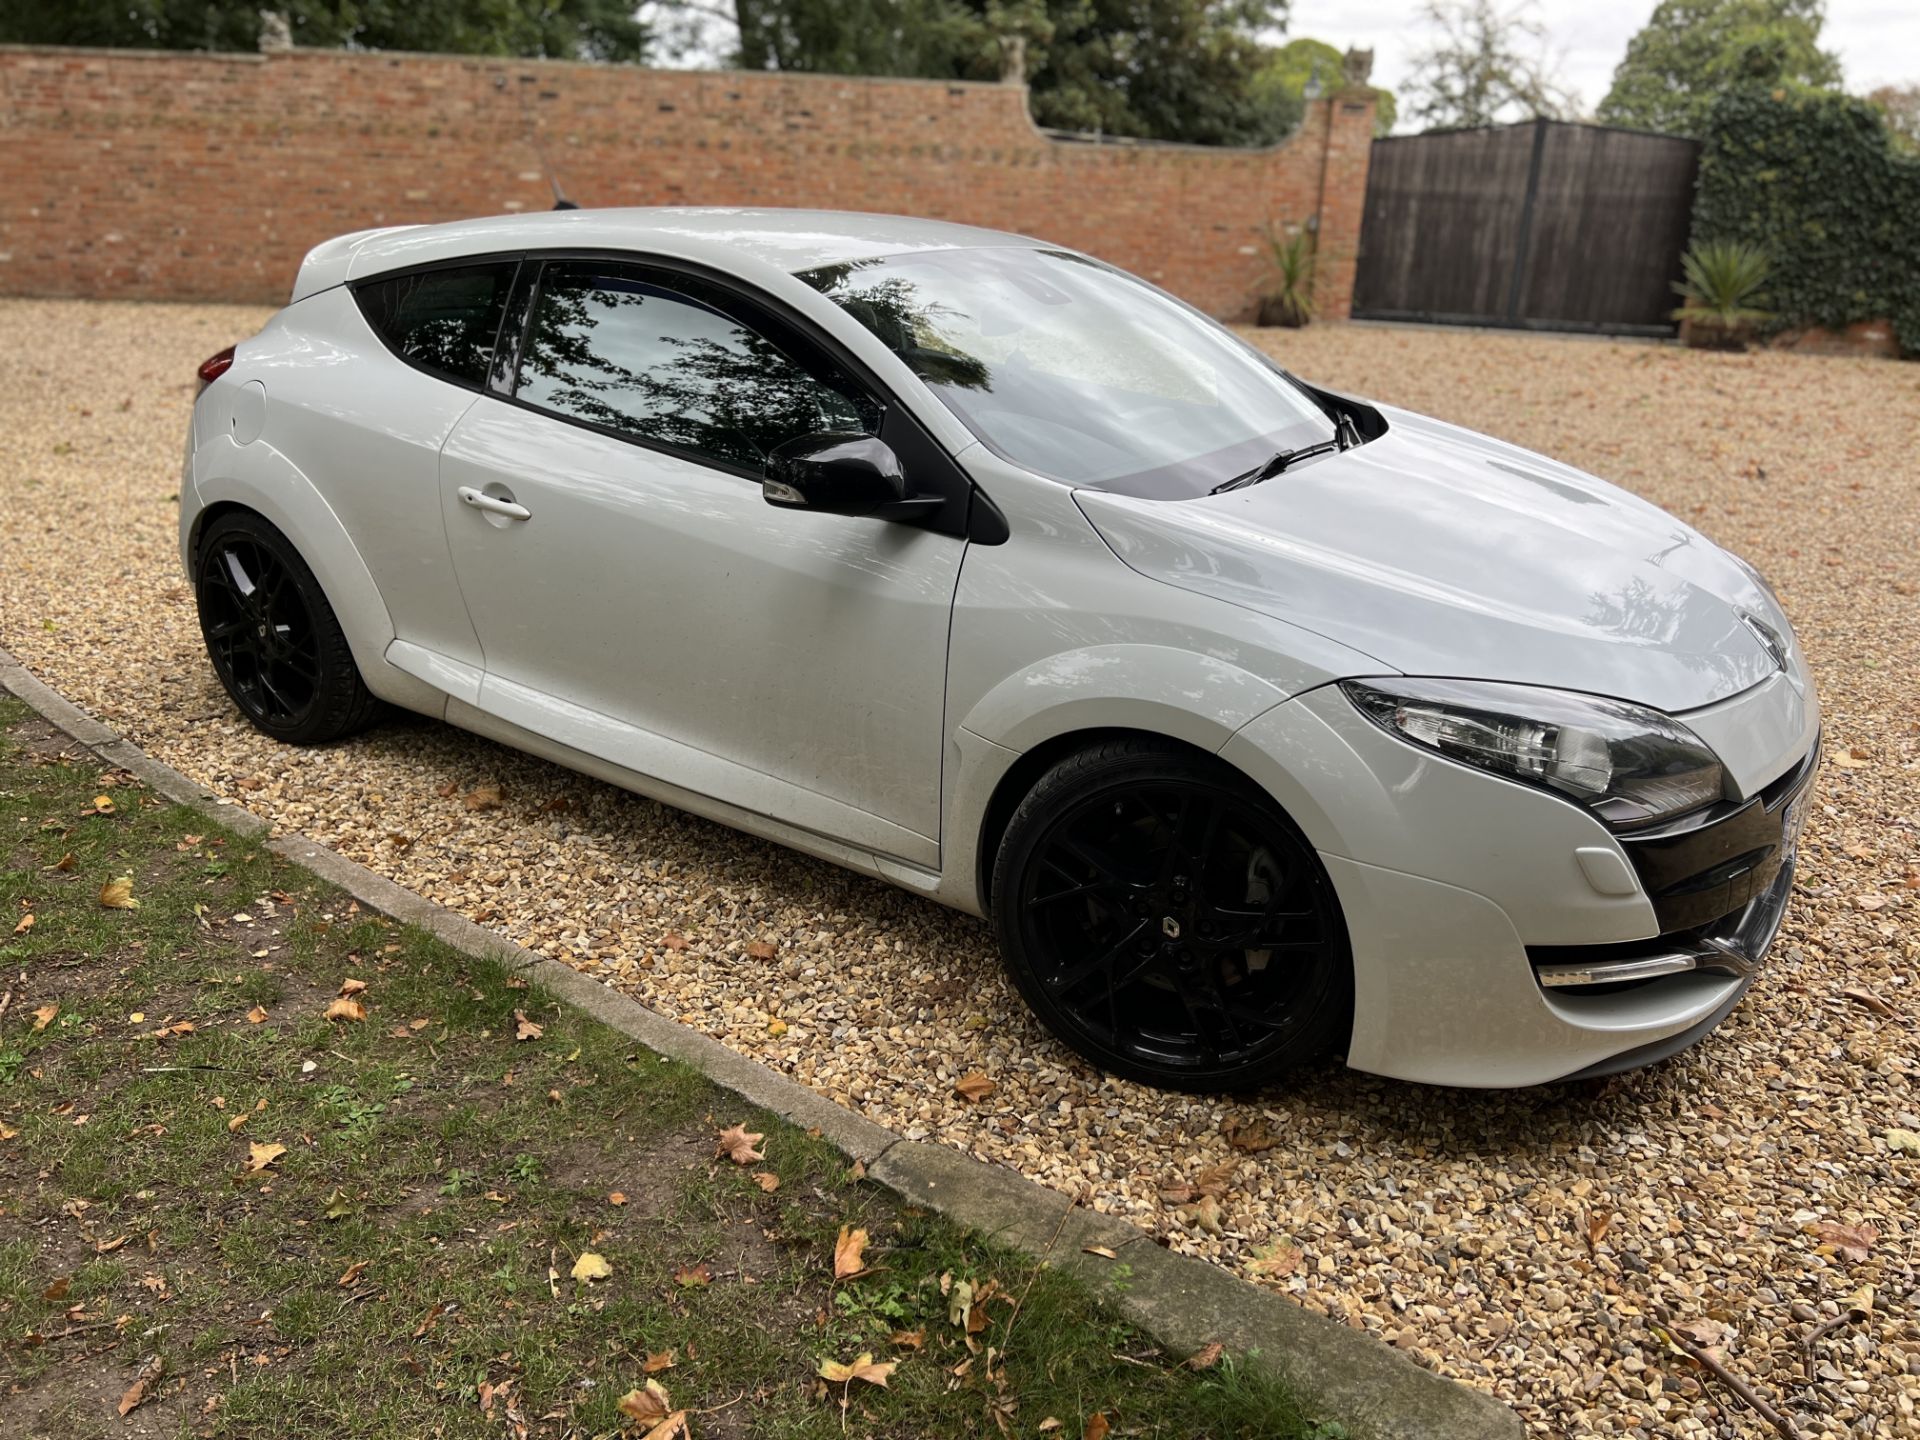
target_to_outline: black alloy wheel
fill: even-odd
[[[1324,868],[1300,832],[1275,804],[1218,761],[1143,739],[1111,742],[1071,756],[1046,774],[1014,814],[998,855],[993,890],[995,919],[1011,975],[1029,1003],[1054,1033],[1101,1068],[1157,1087],[1187,1090],[1234,1090],[1254,1087],[1343,1043],[1351,1013],[1351,964],[1343,917]]]
[[[253,725],[273,738],[300,744],[324,743],[361,730],[377,716],[380,703],[366,690],[336,618],[309,567],[281,532],[252,511],[229,511],[210,522],[197,547],[196,596],[202,630],[213,665],[230,697]]]

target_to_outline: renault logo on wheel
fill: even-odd
[[[1181,927],[1179,921],[1174,917],[1170,915],[1164,917],[1161,923],[1161,928],[1166,938],[1178,940],[1181,934]]]

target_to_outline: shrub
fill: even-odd
[[[1771,312],[1757,307],[1765,300],[1762,290],[1769,273],[1769,261],[1760,249],[1737,240],[1695,241],[1682,259],[1683,279],[1672,286],[1685,302],[1673,312],[1675,319],[1732,331],[1772,319]]]
[[[1726,91],[1712,105],[1703,142],[1692,227],[1695,251],[1714,241],[1737,241],[1761,251],[1771,263],[1766,283],[1775,329],[1814,325],[1836,328],[1885,316],[1892,321],[1903,354],[1920,354],[1920,157],[1903,153],[1891,144],[1882,114],[1866,100],[1831,92],[1745,87]]]
[[[1285,238],[1270,226],[1264,233],[1264,242],[1272,273],[1261,304],[1260,323],[1298,327],[1306,324],[1316,310],[1312,297],[1314,261],[1312,237],[1302,229]]]

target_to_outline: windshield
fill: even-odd
[[[909,365],[984,443],[1013,463],[1064,482],[1157,499],[1195,497],[1287,448],[1329,439],[1333,423],[1304,391],[1224,329],[1130,276],[1083,257],[1055,251],[1010,247],[932,251],[821,267],[800,277],[855,317]]]

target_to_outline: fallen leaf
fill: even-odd
[[[776,1017],[770,1019],[767,1025],[767,1035],[772,1038],[778,1038],[788,1033],[788,1024],[783,1020]]]
[[[1230,1119],[1222,1126],[1222,1132],[1230,1147],[1244,1153],[1260,1153],[1278,1146],[1281,1142],[1269,1134],[1263,1120],[1243,1128],[1236,1119]]]
[[[622,1192],[619,1191],[609,1192],[608,1199],[609,1203],[615,1206],[624,1206],[627,1202],[627,1196]]]
[[[463,806],[470,812],[493,810],[503,807],[503,798],[499,785],[485,785],[476,788],[468,793],[463,799]]]
[[[92,803],[91,812],[105,815],[114,813],[116,807],[114,802],[108,795],[102,794],[95,797]]]
[[[99,893],[99,903],[103,908],[131,910],[140,908],[140,902],[132,896],[132,878],[130,874],[104,884]]]
[[[248,1163],[246,1169],[249,1173],[261,1171],[272,1165],[287,1152],[285,1146],[275,1143],[250,1143]]]
[[[1597,1248],[1606,1237],[1613,1217],[1610,1212],[1589,1212],[1587,1218],[1587,1233],[1589,1245]]]
[[[148,1398],[151,1387],[158,1381],[164,1370],[164,1359],[156,1354],[144,1363],[132,1385],[124,1392],[117,1405],[118,1414],[123,1418]]]
[[[530,1020],[522,1010],[516,1009],[513,1013],[516,1024],[515,1039],[520,1042],[536,1040],[542,1037],[544,1030],[543,1026]]]
[[[367,988],[367,983],[363,980],[356,978],[350,977],[343,980],[338,992],[343,997],[350,996],[364,992]]]
[[[407,1028],[417,1033],[426,1028],[432,1023],[429,1018],[421,1017],[407,1022]]]
[[[1204,1346],[1189,1357],[1185,1363],[1188,1368],[1195,1371],[1205,1371],[1218,1363],[1223,1353],[1223,1345],[1216,1340]]]
[[[42,1291],[42,1300],[52,1303],[57,1303],[64,1300],[70,1291],[71,1283],[71,1276],[63,1276],[53,1282]]]
[[[715,1152],[717,1156],[724,1156],[741,1165],[764,1159],[764,1155],[752,1148],[764,1139],[763,1133],[745,1131],[743,1124],[737,1124],[722,1130],[719,1134]]]
[[[1847,1260],[1857,1263],[1866,1261],[1878,1236],[1877,1228],[1870,1223],[1852,1226],[1831,1222],[1819,1222],[1811,1228],[1823,1246],[1831,1246]]]
[[[236,1133],[250,1120],[252,1112],[242,1112],[229,1118],[227,1122],[228,1133]]]
[[[36,917],[32,912],[28,912],[18,921],[12,932],[15,936],[24,934],[32,928],[36,922]]]
[[[1257,1251],[1247,1267],[1250,1274],[1277,1279],[1283,1279],[1295,1273],[1306,1258],[1302,1250],[1293,1246],[1277,1242],[1263,1251]]]
[[[611,1265],[599,1254],[592,1251],[583,1251],[572,1266],[571,1275],[574,1280],[584,1283],[611,1278],[612,1273]]]
[[[780,1183],[780,1179],[778,1175],[771,1172],[755,1172],[752,1178],[764,1192],[771,1193],[778,1190]]]
[[[1037,1427],[1037,1432],[1043,1434],[1049,1433],[1063,1428],[1063,1423],[1058,1417],[1048,1416],[1041,1421]]]
[[[1731,1335],[1730,1327],[1709,1317],[1695,1320],[1676,1322],[1667,1327],[1674,1333],[1692,1341],[1695,1345],[1709,1349],[1724,1345]]]
[[[1867,1284],[1858,1290],[1847,1301],[1845,1307],[1849,1314],[1857,1320],[1864,1320],[1872,1315],[1875,1299],[1875,1287]]]
[[[662,941],[664,948],[674,951],[679,951],[687,948],[688,942],[685,937],[676,932],[670,932]]]
[[[365,1008],[359,1000],[340,996],[329,1003],[324,1013],[324,1018],[331,1020],[365,1021],[366,1016]]]
[[[1843,997],[1861,1004],[1870,1010],[1884,1017],[1893,1018],[1897,1013],[1890,1004],[1870,989],[1863,987],[1849,986],[1842,990]]]
[[[746,947],[746,953],[749,958],[761,960],[771,960],[777,956],[777,946],[770,942],[762,940],[756,940],[748,943]]]
[[[1866,767],[1869,762],[1868,757],[1857,748],[1852,748],[1833,751],[1832,761],[1837,767],[1851,769]]]
[[[631,1390],[619,1399],[617,1407],[621,1414],[638,1424],[651,1427],[663,1421],[673,1411],[668,1391],[657,1380],[647,1379],[641,1387]]]
[[[1195,1176],[1191,1187],[1194,1194],[1202,1197],[1223,1198],[1237,1171],[1239,1163],[1236,1159],[1231,1158],[1205,1170]]]
[[[954,1281],[947,1293],[949,1304],[949,1323],[964,1328],[968,1325],[972,1308],[974,1291],[970,1281]]]
[[[256,1005],[247,1013],[246,1018],[249,1023],[258,1024],[265,1022],[269,1017],[268,1013],[263,1007]]]
[[[676,1351],[671,1349],[664,1352],[647,1354],[642,1368],[644,1374],[651,1375],[674,1367],[676,1363]]]
[[[675,1411],[643,1435],[640,1440],[684,1440],[689,1435],[687,1411]]]
[[[1175,1218],[1184,1224],[1217,1237],[1224,1235],[1223,1216],[1217,1199],[1212,1194],[1203,1194],[1198,1200],[1175,1211]]]
[[[1082,1440],[1105,1440],[1112,1428],[1104,1413],[1095,1413],[1087,1421],[1083,1431]]]
[[[833,1267],[835,1280],[849,1278],[865,1272],[864,1253],[869,1237],[866,1229],[841,1225],[835,1245]]]
[[[54,872],[65,873],[70,872],[76,868],[77,861],[74,852],[67,852],[51,868]]]
[[[967,1075],[955,1084],[954,1089],[956,1094],[970,1103],[979,1103],[993,1093],[996,1088],[994,1082],[982,1073],[976,1071]]]
[[[350,1286],[355,1282],[370,1264],[369,1260],[361,1260],[352,1263],[337,1281],[337,1287],[344,1288]]]
[[[689,1266],[683,1266],[675,1271],[673,1277],[676,1283],[683,1288],[701,1288],[710,1285],[712,1278],[711,1270],[703,1261]]]
[[[1117,1252],[1106,1246],[1083,1246],[1083,1252],[1111,1260],[1117,1258]]]
[[[875,1362],[871,1353],[863,1353],[850,1364],[827,1360],[821,1361],[817,1374],[831,1383],[849,1383],[855,1379],[886,1388],[888,1376],[897,1368],[898,1362]]]
[[[17,1129],[11,1128],[0,1122],[0,1141],[7,1141],[16,1138],[19,1133]]]
[[[921,1349],[925,1343],[925,1328],[911,1330],[895,1330],[890,1334],[889,1343],[900,1348]]]
[[[36,1033],[44,1031],[58,1015],[60,1007],[57,1003],[51,1003],[36,1008],[32,1013],[33,1019],[32,1031]]]

